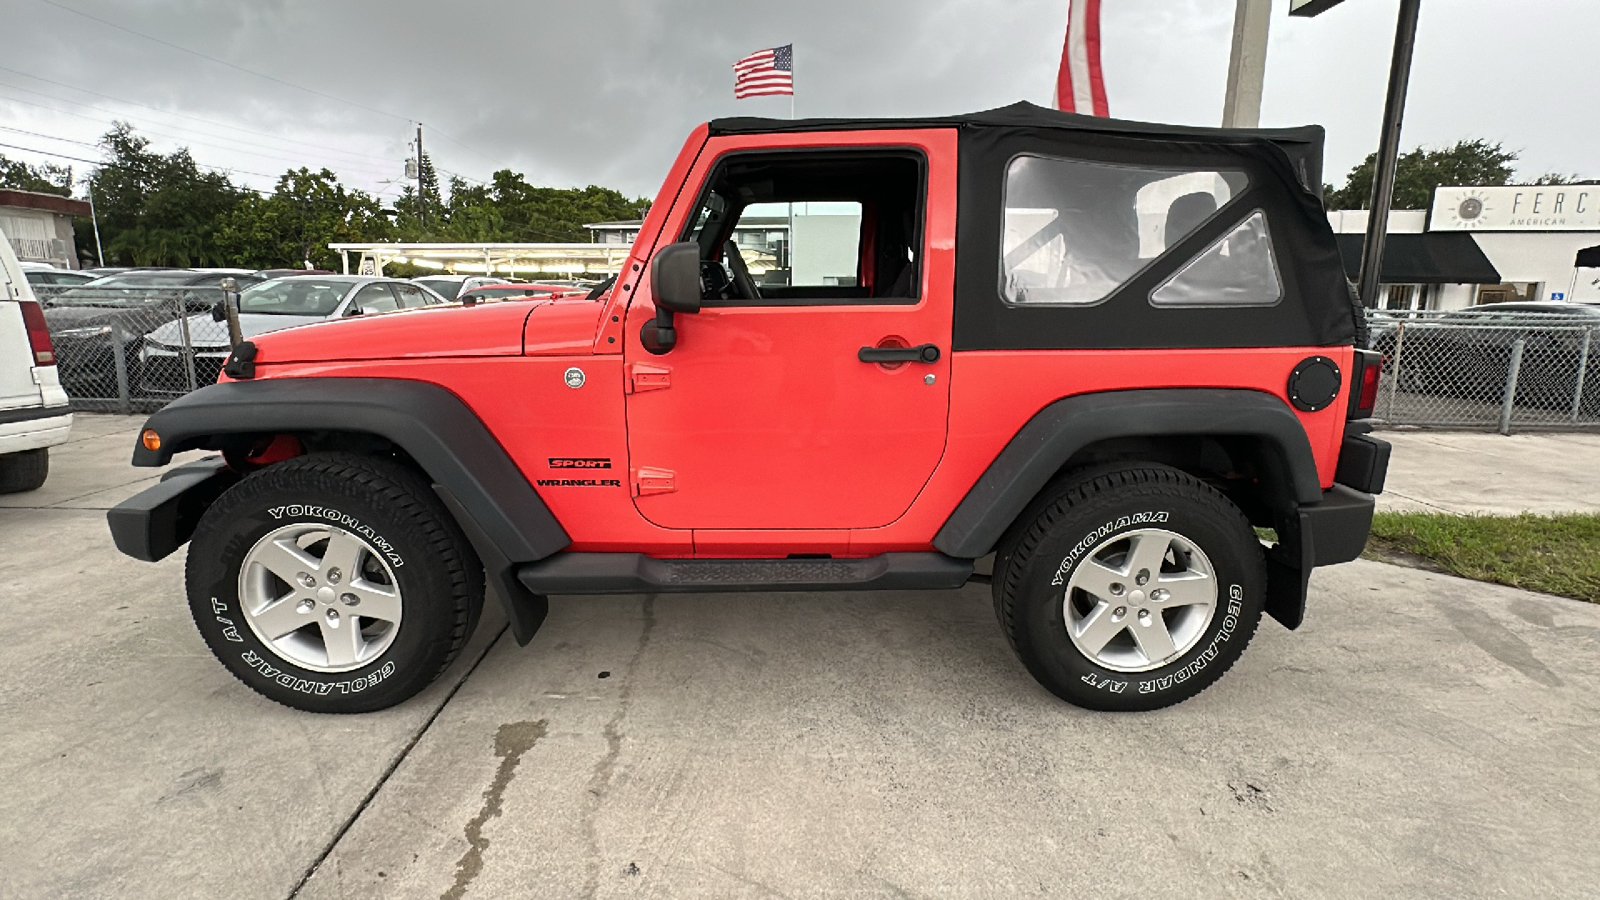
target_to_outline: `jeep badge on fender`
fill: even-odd
[[[255,336],[250,364],[151,415],[133,461],[158,468],[186,450],[212,450],[107,514],[118,548],[140,559],[158,560],[189,541],[187,595],[200,634],[223,665],[259,693],[303,711],[361,712],[400,704],[438,676],[467,642],[491,582],[519,643],[530,644],[548,612],[547,595],[730,591],[945,590],[965,587],[985,559],[999,623],[1029,673],[1063,700],[1097,710],[1154,710],[1192,697],[1229,671],[1266,615],[1292,630],[1301,624],[1312,568],[1353,560],[1363,549],[1389,449],[1367,433],[1377,366],[1320,199],[1321,128],[1234,131],[1132,124],[1019,105],[968,115],[916,120],[715,120],[692,131],[615,276],[592,292],[342,319]],[[778,255],[745,239],[774,205],[796,209],[825,198],[831,224]]]

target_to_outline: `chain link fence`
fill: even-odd
[[[75,409],[86,411],[149,412],[192,390],[215,382],[229,350],[228,324],[213,317],[225,293],[218,287],[203,286],[171,288],[57,286],[33,285],[33,291],[42,304],[55,349],[59,375]]]
[[[1552,430],[1600,426],[1600,316],[1570,313],[1493,312],[1481,309],[1455,312],[1369,311],[1370,346],[1384,356],[1375,416],[1390,424],[1511,430]]]

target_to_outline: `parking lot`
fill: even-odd
[[[1099,715],[1065,705],[1038,687],[1004,645],[985,585],[944,593],[709,595],[553,598],[550,619],[528,648],[516,647],[492,603],[465,655],[423,696],[384,713],[325,718],[282,709],[244,688],[213,660],[192,627],[182,593],[182,553],[152,566],[114,552],[102,511],[155,479],[126,465],[140,418],[80,415],[44,489],[0,500],[0,669],[0,897],[234,897],[917,896],[1592,897],[1600,875],[1592,828],[1600,785],[1600,607],[1363,560],[1315,574],[1306,626],[1292,634],[1267,621],[1236,669],[1197,700],[1155,714]],[[1502,436],[1400,434],[1388,494],[1393,508],[1595,508],[1600,435]]]

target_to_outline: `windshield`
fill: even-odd
[[[463,286],[464,282],[460,280],[441,278],[423,278],[414,279],[415,283],[422,285],[436,292],[448,300],[456,299]]]
[[[346,282],[337,282],[303,277],[266,281],[240,292],[240,312],[273,315],[327,316],[333,313],[351,285]]]

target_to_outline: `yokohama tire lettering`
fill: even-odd
[[[246,651],[241,657],[247,665],[259,672],[262,676],[277,682],[280,686],[303,693],[325,696],[337,689],[340,694],[359,693],[378,684],[389,677],[395,670],[395,662],[385,663],[381,668],[358,679],[335,682],[314,681],[299,677],[275,667],[254,651]]]
[[[274,519],[293,518],[323,519],[365,537],[397,567],[404,565],[403,559],[385,539],[354,517],[335,509],[320,506],[295,504],[271,508],[267,511]]]
[[[1056,587],[1065,584],[1068,573],[1081,555],[1114,533],[1136,525],[1166,523],[1170,517],[1167,511],[1147,511],[1117,518],[1100,526],[1078,541],[1063,559],[1052,579],[1051,584]]]

